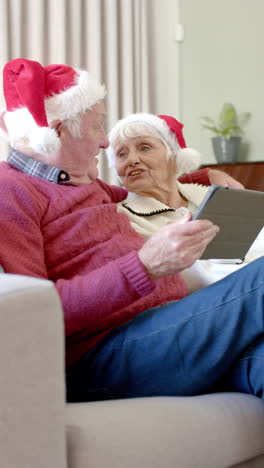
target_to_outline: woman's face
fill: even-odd
[[[174,159],[167,159],[167,149],[160,139],[150,136],[141,136],[137,137],[129,138],[124,142],[120,143],[116,148],[115,154],[116,162],[116,170],[122,181],[122,183],[130,192],[143,193],[150,193],[157,188],[161,188],[167,190],[172,179],[175,181],[175,169],[173,169],[175,165]]]

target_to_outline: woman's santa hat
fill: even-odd
[[[3,71],[3,83],[6,106],[5,110],[0,111],[4,124],[0,128],[5,132],[11,145],[21,138],[28,138],[28,146],[38,153],[45,154],[59,151],[61,143],[56,130],[49,128],[49,124],[55,120],[63,121],[69,119],[74,119],[77,115],[91,108],[105,97],[105,87],[97,82],[87,71],[71,68],[70,66],[58,64],[44,67],[38,62],[21,58],[10,61],[6,64]]]
[[[121,133],[123,132],[125,128],[132,124],[144,124],[155,130],[159,137],[167,143],[173,154],[176,158],[177,174],[187,173],[198,168],[200,165],[201,156],[196,150],[186,147],[186,143],[182,132],[183,124],[178,121],[173,117],[165,115],[156,115],[145,113],[135,113],[118,121],[108,136],[109,138],[110,146],[106,149],[110,167],[115,167],[115,149]]]

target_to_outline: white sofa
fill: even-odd
[[[13,275],[0,274],[0,366],[0,466],[4,468],[216,468],[232,467],[247,468],[264,467],[264,403],[253,396],[238,394],[218,394],[196,397],[150,398],[65,405],[63,317],[60,302],[53,284],[48,281]]]

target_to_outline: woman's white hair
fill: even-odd
[[[111,131],[108,136],[109,140],[109,146],[106,151],[109,167],[114,169],[116,173],[116,151],[118,147],[129,139],[140,136],[151,136],[159,139],[164,145],[167,151],[167,158],[176,158],[177,176],[198,168],[200,163],[200,156],[198,152],[190,148],[181,147],[176,137],[175,132],[171,131],[166,121],[160,116],[144,113],[138,114],[132,114],[118,121]]]
[[[116,168],[116,162],[115,158],[116,154],[116,151],[120,144],[125,143],[128,139],[143,136],[148,136],[153,137],[158,139],[162,142],[166,149],[166,153],[167,159],[171,158],[176,156],[175,152],[171,149],[166,141],[157,130],[147,123],[143,122],[131,122],[124,125],[120,127],[118,132],[111,137],[111,132],[109,136],[110,147],[106,151],[108,159],[109,167]]]

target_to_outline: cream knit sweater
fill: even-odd
[[[126,214],[130,218],[131,226],[140,234],[147,239],[155,232],[163,226],[169,223],[176,222],[189,211],[193,213],[206,194],[208,187],[198,184],[182,184],[177,181],[179,192],[188,200],[188,209],[183,207],[176,210],[172,209],[154,198],[142,196],[135,193],[129,193],[127,198],[118,205],[118,211]],[[235,271],[254,259],[264,255],[264,229],[258,237],[249,251],[243,264],[238,265],[224,261],[201,260],[197,261],[189,268],[180,273],[187,283],[189,294],[203,287],[205,287]]]
[[[179,192],[188,200],[188,210],[186,208],[180,208],[176,210],[172,210],[172,209],[155,198],[143,196],[136,193],[129,193],[127,198],[118,205],[118,211],[124,213],[129,216],[132,227],[146,239],[159,229],[169,223],[175,222],[185,215],[187,211],[191,211],[193,213],[204,197],[209,187],[198,184],[183,184],[177,181]]]

